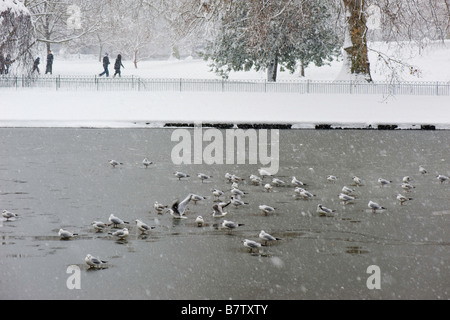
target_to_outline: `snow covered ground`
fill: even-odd
[[[290,124],[295,128],[311,128],[318,124],[328,124],[338,127],[354,127],[363,128],[369,125],[388,124],[396,125],[400,128],[418,128],[422,125],[433,125],[438,129],[450,129],[450,96],[395,96],[385,97],[377,95],[310,95],[286,93],[248,93],[162,92],[66,92],[32,89],[24,89],[16,91],[5,90],[0,92],[0,127],[159,127],[168,122],[190,123],[199,121],[213,123],[275,123]],[[409,74],[409,70],[397,70],[406,81],[450,81],[450,43],[438,43],[422,49],[420,55],[418,48],[410,47],[401,51],[408,63],[418,67],[420,71],[413,75]],[[201,60],[188,58],[183,60],[147,61],[139,62],[139,68],[135,69],[131,61],[124,61],[123,75],[134,75],[139,77],[217,79],[216,75],[210,72],[207,63]],[[69,75],[92,75],[101,72],[101,65],[94,56],[67,57],[63,60],[56,55],[54,66],[54,74]],[[313,66],[306,69],[306,78],[317,80],[334,80],[341,69],[341,61],[335,61],[331,65],[318,68]],[[387,69],[383,69],[384,62],[377,61],[375,52],[371,52],[371,65],[374,80],[386,80]],[[265,72],[235,72],[230,75],[230,79],[265,79]],[[279,80],[298,79],[298,75],[280,71]]]

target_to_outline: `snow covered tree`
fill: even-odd
[[[138,62],[151,56],[152,52],[151,45],[157,42],[159,36],[164,33],[158,32],[161,25],[163,25],[164,21],[158,19],[159,13],[155,7],[141,1],[134,0],[127,5],[126,15],[122,16],[118,24],[121,26],[118,30],[115,41],[116,46],[120,51],[128,56],[132,57],[135,68],[138,68]]]
[[[3,72],[6,67],[5,62],[7,56],[10,55],[10,67],[18,70],[23,69],[21,70],[31,71],[28,65],[32,65],[33,59],[31,49],[35,42],[34,30],[30,13],[21,2],[14,0],[0,0],[0,53],[2,60],[2,64],[0,67]]]
[[[211,60],[215,72],[226,78],[231,70],[237,71],[254,69],[258,70],[263,69],[267,70],[268,81],[276,81],[278,66],[282,66],[292,72],[296,70],[299,60],[304,68],[311,62],[321,65],[327,60],[331,60],[338,52],[339,43],[337,35],[329,25],[325,23],[330,16],[326,6],[320,1],[292,0],[294,1],[234,1],[233,9],[223,13],[221,20],[221,27],[215,40],[209,42],[204,54],[204,58]]]
[[[82,37],[87,34],[94,31],[98,28],[99,22],[95,20],[85,21],[86,17],[91,16],[86,13],[98,12],[99,7],[96,3],[96,1],[70,0],[24,0],[24,5],[28,8],[31,13],[37,36],[37,41],[45,43],[48,51],[50,50],[52,44],[59,44],[66,43],[75,39]]]
[[[375,51],[378,57],[390,70],[388,77],[397,77],[397,69],[408,68],[414,70],[415,68],[400,59],[395,55],[390,55],[383,52],[373,50],[368,44],[368,41],[376,39],[369,37],[372,35],[367,24],[370,11],[377,13],[375,18],[379,20],[379,29],[376,40],[394,42],[400,47],[406,43],[413,41],[418,44],[419,50],[424,47],[429,40],[445,39],[449,36],[450,26],[450,2],[446,0],[340,0],[344,11],[344,26],[345,30],[344,51],[344,64],[339,79],[351,79],[371,81],[370,66],[368,52]],[[335,2],[335,7],[339,10],[338,6]]]

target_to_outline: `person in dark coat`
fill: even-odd
[[[5,71],[5,58],[2,52],[0,52],[0,75],[3,75]]]
[[[9,74],[9,69],[10,65],[16,60],[11,60],[11,55],[9,54],[7,54],[5,61],[5,70],[4,74],[6,75]]]
[[[121,76],[121,72],[120,68],[122,67],[123,69],[124,67],[121,60],[122,58],[120,54],[119,54],[116,59],[114,66],[115,72],[114,77],[118,74],[120,78]]]
[[[98,75],[101,76],[102,76],[106,74],[106,77],[109,77],[109,72],[108,67],[110,63],[108,55],[108,53],[105,53],[105,56],[103,58],[103,63],[104,71]]]
[[[49,50],[48,52],[47,59],[46,70],[45,74],[49,73],[52,74],[52,68],[54,57],[52,53],[53,52]]]
[[[40,57],[37,57],[35,61],[34,62],[32,72],[33,74],[36,70],[37,71],[39,75],[40,73],[39,65],[40,63]]]

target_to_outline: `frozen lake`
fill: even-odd
[[[173,165],[170,154],[176,143],[171,141],[172,129],[6,129],[0,129],[0,208],[17,213],[19,217],[6,221],[0,216],[0,299],[419,299],[450,299],[450,183],[439,184],[436,174],[450,175],[450,131],[424,131],[292,130],[280,131],[280,170],[276,176],[290,185],[275,188],[269,193],[261,186],[250,185],[248,178],[262,165]],[[230,184],[224,177],[226,171],[247,178],[239,188],[249,193],[242,199],[250,204],[236,208],[228,206],[226,219],[245,224],[230,233],[217,226],[222,220],[211,217],[213,199],[211,188],[227,191],[224,200],[230,197]],[[189,204],[188,219],[174,220],[170,214],[157,214],[153,207],[154,201],[169,205],[177,198],[182,199],[190,192],[209,197],[197,204]],[[111,213],[131,222],[127,241],[117,241],[106,232],[96,233],[90,224],[94,220],[107,221]],[[258,241],[260,229],[283,239],[251,253],[240,241],[246,238]],[[344,185],[351,187],[354,175],[364,179],[364,185],[356,188],[357,200],[352,204],[343,205],[337,197]],[[308,184],[307,189],[317,196],[311,200],[296,199],[290,182],[293,175]],[[88,253],[109,261],[104,270],[89,270],[83,259]],[[68,266],[80,267],[80,289],[67,289]],[[366,272],[370,265],[379,266],[381,289],[368,289],[366,281],[372,275]],[[140,235],[134,222],[137,218],[155,227],[148,235]],[[61,241],[57,233],[61,227],[80,234],[76,239]],[[315,212],[318,203],[337,211],[330,217],[321,217]],[[410,176],[415,189],[407,193],[400,187],[403,176]],[[276,212],[265,216],[257,209],[261,203],[277,207]],[[374,214],[366,207],[370,199],[387,208]],[[415,199],[401,206],[395,198],[399,192]],[[179,180],[171,174],[177,170],[190,174],[191,178]],[[195,176],[200,171],[214,177],[203,183]],[[198,214],[205,218],[206,226],[198,228],[194,222]],[[146,170],[140,162],[146,157],[155,163]],[[120,161],[124,164],[113,169],[108,163],[109,158]],[[381,188],[376,180],[381,177],[393,181]],[[422,176],[417,169],[422,164],[430,172]],[[339,178],[335,183],[327,182],[328,174]]]

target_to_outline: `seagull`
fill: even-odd
[[[100,258],[95,257],[90,254],[87,254],[86,258],[85,256],[85,261],[90,267],[99,268],[103,266],[101,265],[107,263],[107,261],[106,261],[98,259]]]
[[[294,190],[294,192],[300,196],[304,199],[309,199],[315,196],[316,195],[314,195],[308,191],[302,188],[298,187],[297,186]]]
[[[180,181],[182,177],[183,178],[189,177],[191,176],[187,174],[182,172],[176,171],[174,174]]]
[[[336,211],[337,210],[330,209],[320,204],[318,204],[317,209],[316,211],[322,216],[331,214],[332,213]]]
[[[427,172],[427,171],[421,164],[419,167],[419,172],[422,174],[426,174]]]
[[[401,186],[406,192],[408,192],[412,189],[416,187],[408,183],[402,183]]]
[[[346,204],[350,201],[356,200],[355,199],[355,197],[342,193],[339,194],[339,199],[345,204]]]
[[[159,203],[156,201],[155,200],[154,207],[158,214],[161,214],[164,209],[165,209],[169,206],[166,205],[163,205]]]
[[[243,196],[245,194],[249,194],[246,192],[244,192],[239,189],[235,188],[232,188],[231,191],[232,194],[238,196]]]
[[[127,228],[122,228],[124,229],[116,230],[118,231],[107,233],[113,236],[115,236],[122,240],[126,238],[129,234],[129,232]]]
[[[402,182],[407,183],[408,183],[413,180],[409,177],[411,176],[406,176],[402,178]]]
[[[400,204],[403,205],[404,202],[411,200],[413,200],[413,198],[410,198],[400,194],[398,194],[396,198],[399,202],[400,200]]]
[[[202,227],[204,223],[204,218],[203,220],[202,216],[197,216],[196,220],[195,218],[195,223],[196,223],[198,227]]]
[[[350,188],[346,186],[344,186],[341,191],[343,193],[349,195],[354,195],[352,194],[356,191],[355,190]]]
[[[263,240],[265,245],[269,241],[275,241],[282,240],[281,238],[275,237],[267,233],[263,230],[261,230],[261,232],[259,234],[259,238]]]
[[[237,182],[233,182],[231,186],[231,188],[237,188],[238,190],[239,186]]]
[[[271,176],[273,175],[269,172],[261,168],[258,169],[259,174],[262,178],[263,179],[267,176]]]
[[[364,185],[362,183],[362,179],[356,176],[355,176],[352,178],[356,186],[360,186]]]
[[[327,178],[328,181],[331,182],[335,182],[337,179],[337,177],[333,175],[328,175]]]
[[[293,186],[304,186],[305,184],[301,181],[295,178],[297,177],[293,176],[292,179],[291,183],[292,183]]]
[[[115,227],[119,226],[117,225],[125,224],[129,224],[129,222],[125,221],[124,221],[121,219],[115,216],[113,215],[115,214],[111,214],[109,218],[109,222]]]
[[[207,198],[199,195],[193,194],[191,196],[191,200],[195,203],[193,204],[197,204],[197,201],[205,200]]]
[[[68,240],[76,236],[78,236],[78,234],[70,232],[70,231],[65,230],[61,228],[58,233],[58,234],[62,240]]]
[[[442,183],[449,179],[450,178],[444,175],[439,174],[436,178],[441,182],[439,183]]]
[[[236,228],[245,225],[243,224],[235,223],[235,222],[227,220],[223,220],[222,225],[222,227],[228,229],[230,231]]]
[[[387,185],[391,183],[392,183],[392,181],[381,178],[380,179],[379,177],[378,182],[381,186]]]
[[[107,225],[101,221],[93,221],[91,224],[97,232],[100,232],[106,229]]]
[[[237,182],[236,183],[244,180],[244,178],[238,176],[233,174],[232,176],[231,174],[231,179],[229,179],[233,182]]]
[[[383,207],[379,205],[379,204],[372,201],[369,201],[368,206],[368,207],[373,210],[372,211],[374,214],[376,211],[377,210],[384,210],[387,209]]]
[[[143,159],[142,164],[146,167],[144,168],[148,168],[149,164],[150,165],[154,163],[150,161],[146,158],[144,158],[144,161]]]
[[[252,174],[249,178],[253,185],[260,185],[260,184],[262,181],[262,179],[258,176]]]
[[[177,200],[173,203],[171,209],[169,209],[170,214],[176,219],[184,219],[188,218],[185,216],[185,211],[189,202],[190,202],[192,195],[193,194],[189,194],[180,204],[178,200]]]
[[[213,214],[212,212],[213,217],[222,217],[226,215],[228,213],[223,211],[223,209],[229,205],[230,203],[231,205],[231,201],[228,202],[222,202],[213,206]]]
[[[144,232],[151,231],[149,230],[156,228],[153,226],[151,227],[146,224],[140,220],[138,219],[135,220],[135,221],[139,230],[143,233],[146,233]]]
[[[215,198],[216,196],[218,200],[219,199],[221,195],[222,196],[224,194],[223,191],[222,191],[218,189],[213,189],[211,190]]]
[[[276,186],[281,186],[285,185],[285,182],[282,180],[277,178],[273,178],[272,180],[272,184],[274,184]]]
[[[243,201],[238,197],[240,196],[235,197],[231,196],[231,204],[232,204],[236,207],[242,205],[248,205],[249,203]]]
[[[259,205],[259,209],[263,211],[262,212],[266,215],[269,213],[271,213],[275,211],[275,208],[272,207],[267,205]]]
[[[224,175],[226,179],[230,182],[231,182],[232,176],[232,174],[231,174],[227,172],[228,173],[224,173],[226,174]]]
[[[124,164],[115,160],[109,160],[109,164],[114,168],[118,165],[122,165]]]
[[[3,210],[2,212],[2,216],[7,219],[5,220],[7,221],[11,218],[13,218],[19,216],[15,213],[11,212],[7,210]]]
[[[197,177],[201,179],[201,180],[203,184],[204,180],[206,180],[213,177],[214,176],[207,175],[202,173],[198,173]]]
[[[262,246],[262,244],[252,240],[246,239],[243,240],[243,245],[249,248],[251,250],[248,252],[252,252],[252,250],[258,248]]]
[[[264,185],[264,189],[268,192],[270,192],[272,190],[272,186],[268,183]]]

